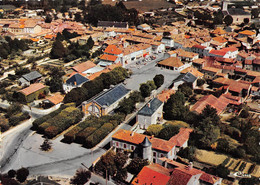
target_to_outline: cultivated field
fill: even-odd
[[[250,173],[251,175],[259,178],[260,176],[260,167],[259,165],[255,165],[249,162],[248,162],[238,159],[231,158],[227,159],[229,157],[223,154],[216,154],[215,152],[203,150],[196,150],[195,154],[195,158],[200,162],[207,164],[214,165],[212,166],[217,166],[221,164],[225,161],[228,160],[228,162],[224,165],[231,171],[241,171],[244,173]]]

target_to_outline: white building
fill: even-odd
[[[163,102],[162,102],[156,98],[154,98],[143,107],[138,113],[137,118],[137,122],[139,123],[139,127],[143,129],[147,129],[151,124],[156,124],[163,116]]]

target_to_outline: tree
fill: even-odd
[[[45,23],[51,23],[52,21],[52,16],[49,14],[46,16]]]
[[[12,169],[8,171],[8,177],[13,178],[16,176],[16,171]]]
[[[218,138],[217,144],[217,148],[216,149],[221,152],[228,153],[229,153],[230,149],[230,147],[229,143],[226,139],[222,138],[220,138],[219,140]]]
[[[196,138],[197,142],[197,147],[204,148],[208,148],[217,140],[220,135],[220,130],[218,126],[214,126],[214,125],[212,122],[211,118],[208,117],[208,118],[203,119],[200,123],[199,121],[199,126],[196,127],[195,135],[197,135]]]
[[[53,43],[52,48],[52,49],[50,53],[50,57],[55,59],[63,57],[67,53],[66,48],[65,49],[61,41],[59,40],[57,40]]]
[[[226,15],[228,16],[225,16],[224,20],[223,20],[227,26],[231,25],[233,23],[233,19],[231,15]]]
[[[218,175],[218,176],[223,178],[226,179],[230,173],[230,171],[228,170],[229,169],[224,166],[220,164],[220,166],[219,164],[216,168],[216,175]]]
[[[258,185],[260,183],[260,179],[255,177],[250,177],[252,178],[243,178],[239,181],[239,185]]]
[[[260,11],[257,7],[256,9],[252,9],[251,14],[253,18],[258,18]]]
[[[128,158],[128,157],[125,153],[121,152],[117,152],[117,154],[115,156],[114,161],[118,169],[122,169],[126,163]]]
[[[160,86],[161,88],[161,86],[164,82],[164,76],[161,74],[157,75],[153,78],[153,80],[157,88],[157,90]]]
[[[189,161],[193,161],[195,158],[194,153],[195,155],[196,147],[192,146],[188,146],[190,147],[182,148],[181,149],[177,154],[178,156],[188,159]]]
[[[22,183],[23,182],[26,180],[29,174],[29,170],[26,168],[19,168],[21,169],[17,170],[16,177],[18,181]]]
[[[163,108],[164,114],[164,118],[170,120],[178,119],[179,120],[184,120],[185,116],[188,112],[188,108],[184,106],[185,101],[185,97],[183,93],[179,91],[178,90],[175,94],[171,95],[167,102],[165,103]]]
[[[180,128],[181,127],[170,125],[172,124],[168,124],[164,126],[164,127],[160,132],[157,137],[165,140],[168,140],[179,132]]]
[[[246,26],[249,22],[249,19],[248,18],[244,18],[243,22]]]
[[[209,118],[212,122],[214,125],[218,125],[220,121],[220,119],[218,115],[217,114],[217,110],[209,105],[205,105],[207,106],[205,107],[200,115],[201,118],[204,119]]]
[[[94,46],[94,42],[91,36],[88,38],[86,45],[87,44],[88,51],[89,49],[90,51],[93,47]]]
[[[224,15],[223,14],[221,10],[217,10],[219,11],[213,13],[214,16],[213,21],[214,24],[222,24],[223,22]]]
[[[49,140],[48,138],[45,138],[43,143],[42,144],[41,146],[40,144],[40,149],[43,151],[49,151],[51,148],[51,144],[52,144]]]
[[[135,175],[136,175],[141,171],[143,167],[149,165],[149,164],[148,160],[144,159],[142,159],[137,157],[133,159],[127,167],[127,171],[132,174]]]
[[[189,83],[184,83],[178,86],[178,91],[182,92],[183,93],[185,97],[190,97],[191,96],[193,92],[192,91],[192,85]]]
[[[10,117],[15,114],[22,112],[22,105],[18,103],[12,103],[7,109],[7,116]]]
[[[85,169],[80,168],[80,169],[77,170],[75,175],[74,175],[70,181],[71,184],[79,185],[83,185],[88,182],[91,177],[91,172]]]
[[[151,92],[150,87],[148,84],[144,83],[145,84],[141,84],[139,89],[141,93],[142,97],[145,97],[143,98],[150,96]]]

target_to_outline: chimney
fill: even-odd
[[[130,135],[130,136],[134,136],[134,131],[132,131]]]
[[[147,105],[150,109],[150,101]]]
[[[75,87],[77,84],[76,80],[74,83]]]

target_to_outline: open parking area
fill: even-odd
[[[134,64],[132,64],[126,67],[126,68],[131,69],[133,73],[130,78],[125,80],[126,87],[129,89],[134,90],[139,90],[140,84],[143,83],[144,83],[149,80],[153,80],[154,76],[158,74],[160,74],[164,75],[164,84],[162,85],[162,89],[167,87],[171,85],[172,81],[178,77],[180,73],[178,72],[166,69],[162,69],[162,68],[156,66],[157,62],[164,59],[165,58],[161,55],[162,56],[158,56],[156,60],[153,60],[149,62],[146,62],[146,64],[142,63],[138,65]]]

